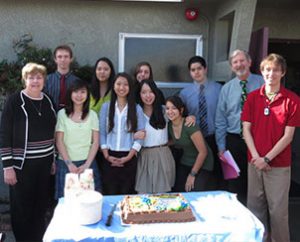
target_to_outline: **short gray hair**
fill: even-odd
[[[237,49],[235,50],[231,53],[231,54],[229,58],[229,62],[231,66],[232,62],[232,59],[238,55],[239,54],[244,54],[247,60],[250,61],[251,61],[251,57],[248,52],[244,50]]]

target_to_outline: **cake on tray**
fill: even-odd
[[[124,224],[134,224],[155,223],[159,223],[166,222],[164,223],[179,222],[190,222],[195,220],[192,210],[189,204],[185,198],[180,194],[156,194],[152,195],[148,194],[144,194],[142,195],[129,195],[125,196],[121,203],[121,219]]]

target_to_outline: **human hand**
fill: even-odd
[[[51,166],[50,174],[53,175],[55,175],[56,171],[56,165],[54,161]]]
[[[196,122],[196,117],[192,115],[188,116],[185,118],[185,124],[184,125],[188,127],[195,126]]]
[[[220,150],[218,153],[219,160],[220,159],[225,162],[227,161],[224,159],[222,159],[223,153],[224,155],[225,150]]]
[[[120,165],[124,166],[124,165],[128,160],[129,162],[129,160],[128,156],[124,156],[126,157],[122,157],[118,159]]]
[[[78,167],[78,174],[80,174],[84,172],[85,170],[89,168],[89,167],[86,162],[85,163]]]
[[[185,191],[188,192],[190,192],[193,188],[194,190],[194,187],[195,177],[190,175],[191,174],[189,174],[186,181],[185,187]]]
[[[134,139],[141,139],[139,140],[145,139],[146,133],[146,131],[144,130],[140,130],[134,133]]]
[[[258,154],[257,156],[252,156],[252,159],[250,161],[251,164],[254,164],[256,160],[260,158]]]
[[[263,157],[259,157],[257,158],[253,161],[253,165],[254,165],[256,169],[266,171],[271,170],[271,167],[265,162]]]
[[[10,185],[15,185],[17,182],[16,174],[14,168],[6,168],[8,169],[4,169],[4,180],[5,184]]]
[[[78,167],[72,163],[68,165],[69,172],[78,174]]]
[[[117,167],[121,167],[124,165],[120,164],[120,162],[119,158],[112,156],[108,156],[107,159],[111,164],[111,166]]]

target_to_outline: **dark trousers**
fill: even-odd
[[[105,159],[103,159],[103,193],[106,195],[129,194],[135,194],[135,183],[137,167],[137,158],[135,155],[131,160],[125,163],[123,167],[117,167],[111,166],[111,163]],[[124,152],[110,151],[109,149],[109,155],[120,158],[128,155],[129,152]]]
[[[200,170],[196,177],[194,184],[194,189],[191,191],[207,191],[212,190],[214,189],[213,182],[213,173],[209,171],[202,169],[200,169]],[[185,186],[188,176],[191,171],[192,167],[181,164],[179,164],[176,170],[176,179],[175,181],[174,192],[185,192]]]
[[[214,179],[213,183],[214,187],[214,190],[218,190],[220,189],[222,190],[226,188],[226,183],[223,177],[223,174],[220,161],[218,154],[218,148],[216,142],[215,136],[214,134],[212,135],[206,136],[205,139],[206,142],[210,148],[213,154],[214,162],[214,168],[213,173]]]
[[[245,141],[243,140],[239,134],[233,134],[227,133],[226,140],[226,149],[228,149],[231,153],[236,162],[240,169],[240,176],[237,178],[228,180],[228,189],[230,192],[237,193],[239,201],[246,205],[247,197],[247,167],[248,163],[247,158],[247,147]]]
[[[104,157],[102,151],[98,151],[95,158],[96,162],[97,165],[100,173],[100,176],[103,172],[103,163]],[[102,177],[101,178],[102,180]]]
[[[51,165],[53,161],[52,155],[51,157],[29,160],[25,160],[22,170],[15,169],[16,172],[17,182],[14,186],[10,186],[10,198],[11,220],[13,233],[17,241],[41,241],[44,233],[46,229],[45,216],[49,201],[50,175]]]

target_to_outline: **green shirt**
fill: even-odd
[[[90,99],[90,101],[89,108],[97,113],[98,116],[99,114],[99,113],[103,104],[104,103],[108,101],[110,101],[111,97],[111,93],[110,91],[107,95],[99,99],[99,100],[95,106],[95,102],[96,102],[93,96],[91,94]]]
[[[71,161],[77,161],[86,160],[88,156],[91,146],[92,138],[92,134],[93,130],[98,131],[99,129],[99,123],[97,115],[94,111],[90,111],[87,117],[84,122],[80,123],[75,122],[68,117],[65,112],[65,109],[61,109],[58,113],[57,118],[56,130],[64,133],[63,141]],[[59,158],[62,159],[62,158],[59,154]]]
[[[179,147],[183,149],[183,154],[181,159],[181,163],[184,165],[192,167],[194,164],[199,153],[193,142],[191,138],[192,134],[198,131],[199,131],[199,127],[197,125],[190,127],[185,126],[183,120],[181,135],[179,139],[175,138],[172,127],[172,123],[170,121],[168,124],[168,128],[169,136],[173,141],[176,147]],[[201,168],[210,171],[214,170],[213,169],[213,157],[211,149],[209,148],[207,144],[206,145],[208,152],[207,156]]]

